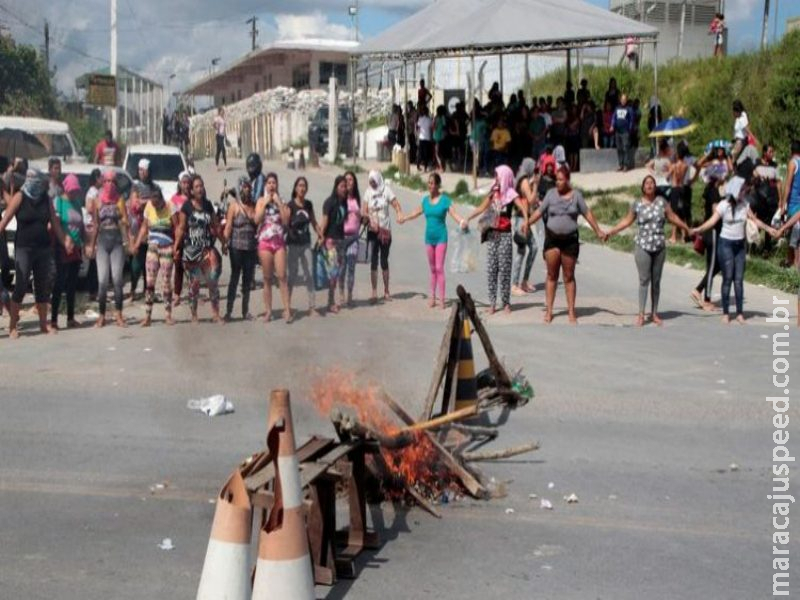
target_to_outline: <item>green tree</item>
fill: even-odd
[[[58,111],[55,93],[46,67],[34,48],[26,45],[18,45],[9,37],[0,37],[0,113],[8,115],[35,116],[54,118],[58,115]]]

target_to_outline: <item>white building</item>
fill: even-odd
[[[610,0],[609,9],[613,12],[658,28],[658,63],[662,64],[678,57],[688,59],[712,56],[714,46],[714,37],[709,34],[709,26],[719,8],[719,0]],[[653,46],[649,44],[640,46],[643,62],[652,63],[654,56]],[[614,48],[610,58],[613,64],[621,59],[623,48]],[[681,29],[684,30],[681,42]]]

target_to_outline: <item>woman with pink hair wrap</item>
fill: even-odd
[[[516,191],[514,174],[510,167],[502,165],[495,169],[495,183],[483,202],[475,209],[468,219],[470,221],[485,213],[488,229],[486,240],[488,244],[487,264],[488,289],[490,314],[495,313],[498,290],[498,279],[500,287],[499,291],[503,309],[506,313],[510,313],[511,277],[513,254],[512,227],[512,213],[515,205],[523,217],[523,223],[528,224],[528,205],[526,200],[521,199]]]

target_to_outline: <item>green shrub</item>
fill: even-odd
[[[456,197],[460,197],[468,194],[470,190],[468,183],[462,179],[457,182],[453,194]]]
[[[782,158],[788,157],[789,141],[800,136],[800,32],[793,32],[784,36],[780,43],[762,52],[744,53],[718,59],[706,58],[673,62],[659,69],[658,93],[664,116],[679,115],[689,119],[698,125],[697,129],[686,137],[695,154],[699,154],[712,139],[731,139],[733,132],[733,117],[731,107],[733,100],[740,98],[748,112],[753,131],[761,143],[773,142]],[[639,98],[642,106],[642,128],[645,133],[649,98],[654,95],[652,66],[646,66],[638,71],[616,66],[602,67],[588,65],[583,68],[593,98],[601,109],[609,77],[616,77],[619,88],[633,98]],[[563,96],[566,74],[563,69],[533,81],[528,91],[531,96]]]

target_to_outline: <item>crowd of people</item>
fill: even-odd
[[[660,285],[668,244],[690,242],[706,257],[706,273],[691,296],[698,307],[711,311],[712,279],[721,272],[723,321],[743,320],[745,251],[766,230],[766,246],[790,232],[788,262],[800,263],[800,141],[792,142],[785,183],[780,181],[774,146],[765,143],[760,154],[743,104],[733,102],[734,139],[711,143],[699,160],[692,156],[687,144],[662,142],[628,214],[606,231],[601,227],[580,191],[572,187],[570,165],[545,147],[537,158],[532,147],[517,165],[503,155],[493,167],[494,183],[480,204],[463,215],[443,189],[438,171],[428,174],[428,194],[406,212],[379,171],[370,171],[362,193],[354,171],[337,176],[327,199],[316,209],[309,197],[309,181],[302,175],[295,180],[288,195],[282,195],[277,174],[264,172],[260,155],[251,154],[237,188],[224,191],[221,209],[208,199],[203,177],[193,172],[181,173],[177,190],[163,190],[151,180],[149,161],[142,159],[129,198],[122,198],[114,171],[93,171],[83,207],[81,186],[74,175],[61,176],[60,160],[51,158],[47,174],[18,159],[2,179],[3,212],[0,235],[16,217],[15,260],[16,285],[11,295],[0,285],[0,305],[10,313],[9,336],[17,338],[20,308],[31,281],[41,332],[58,331],[62,297],[66,300],[66,326],[75,328],[76,292],[81,263],[88,258],[97,276],[98,328],[108,323],[107,298],[112,287],[113,322],[124,328],[124,271],[130,269],[130,299],[135,300],[139,282],[143,280],[145,313],[141,326],[152,326],[158,278],[166,325],[173,325],[172,309],[181,302],[185,279],[192,322],[197,322],[201,288],[207,288],[213,322],[232,321],[237,297],[241,297],[240,317],[251,321],[250,300],[259,266],[263,275],[264,322],[273,320],[273,287],[278,289],[284,321],[294,320],[293,295],[304,288],[308,315],[319,316],[318,293],[326,294],[326,313],[337,314],[342,306],[353,307],[357,265],[369,264],[371,304],[390,300],[390,255],[393,225],[425,218],[424,244],[430,273],[429,306],[446,307],[445,265],[448,246],[448,217],[465,231],[474,223],[487,249],[486,271],[489,312],[511,311],[511,296],[532,293],[531,272],[540,244],[546,269],[544,321],[551,322],[558,281],[563,280],[569,322],[577,322],[575,273],[580,249],[578,219],[583,216],[602,242],[636,224],[634,260],[639,278],[637,326],[645,325],[649,299],[649,319],[659,326]],[[703,220],[692,220],[692,185],[703,179]],[[219,283],[227,255],[230,272],[225,311],[221,311]],[[97,154],[113,162],[113,145],[107,140],[98,144]],[[626,106],[625,95],[620,93],[618,106]],[[668,221],[673,228],[669,239],[665,230]],[[731,288],[735,299],[733,314],[730,305]],[[576,97],[591,102],[580,89]]]
[[[554,156],[557,162],[567,165],[572,172],[580,170],[580,149],[616,148],[618,155],[618,166],[621,171],[633,168],[635,153],[641,142],[642,107],[639,99],[630,99],[618,89],[616,80],[612,78],[602,99],[593,99],[586,79],[582,79],[577,90],[568,82],[563,94],[554,100],[552,96],[527,99],[523,90],[513,93],[506,104],[498,82],[492,85],[485,105],[475,99],[469,113],[464,103],[458,102],[452,114],[448,114],[444,105],[431,109],[432,96],[422,79],[419,86],[417,103],[409,101],[404,111],[400,105],[393,106],[388,122],[388,143],[408,148],[410,162],[421,171],[465,171],[475,160],[480,174],[490,174],[498,165],[507,165],[516,171],[526,157],[537,160],[545,154]],[[662,118],[660,106],[653,98],[649,105],[648,124],[650,129]]]

